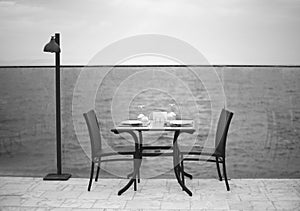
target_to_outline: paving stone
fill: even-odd
[[[45,191],[44,194],[41,195],[41,198],[52,199],[75,199],[79,197],[81,194],[82,196],[82,192],[66,191]]]
[[[49,211],[49,208],[33,207],[28,207],[12,206],[7,206],[3,207],[0,207],[1,208],[0,210],[3,211]]]
[[[189,201],[163,201],[161,204],[161,209],[190,209],[191,205]]]
[[[75,185],[77,184],[68,184],[61,190],[64,191],[76,191],[76,192],[80,191],[84,192],[82,191],[87,191],[87,184],[85,185],[81,184]]]
[[[41,178],[29,177],[16,177],[8,176],[4,176],[0,178],[2,179],[0,180],[5,181],[9,183],[12,182],[16,183],[14,182],[20,183],[24,182],[25,183],[35,181],[41,180]]]
[[[197,209],[195,210],[204,209],[218,209],[218,210],[220,209],[227,210],[229,209],[229,205],[228,205],[227,201],[210,201],[202,200],[200,201],[191,201],[191,209]]]
[[[21,206],[22,198],[19,196],[0,196],[0,206]]]
[[[16,190],[21,190],[25,191],[29,189],[33,184],[31,183],[7,183],[1,187],[1,189],[13,191]]]
[[[125,208],[128,209],[160,209],[161,203],[160,201],[148,200],[132,200],[127,202]]]
[[[195,196],[191,197],[183,191],[175,193],[164,193],[162,201],[184,201],[182,200],[186,201],[189,201]],[[198,195],[199,197],[196,196],[196,198],[200,199],[200,196]]]
[[[283,210],[299,210],[300,206],[300,200],[294,201],[289,201],[280,200],[276,201],[273,201],[273,203],[276,209]]]
[[[228,202],[229,208],[231,210],[253,210],[253,207],[251,203],[249,202],[251,201],[240,201],[238,202]]]
[[[177,184],[177,185],[170,186],[168,189],[164,190],[160,191],[162,192],[169,193],[177,193],[182,192],[182,188],[180,187],[178,183]],[[187,187],[193,192],[196,192],[190,188],[191,187]]]
[[[61,207],[78,208],[92,208],[96,201],[97,200],[87,199],[67,199],[62,203]]]
[[[163,199],[164,193],[160,192],[154,192],[156,191],[150,192],[145,192],[141,191],[143,192],[136,192],[133,198],[133,200],[159,200],[161,201]]]
[[[86,185],[87,187],[89,180],[90,179],[84,178],[72,178],[66,181],[58,181],[58,183],[60,183],[70,185]]]
[[[267,194],[268,198],[272,201],[279,201],[277,200],[286,201],[298,201],[296,200],[300,201],[300,195],[298,193],[290,192],[291,193],[287,192],[285,193],[279,192],[275,192]]]
[[[225,193],[208,193],[210,194],[201,193],[200,195],[201,200],[214,201],[241,201],[240,196],[239,198],[238,194],[227,192]]]
[[[121,209],[125,208],[126,202],[127,201],[122,201],[118,200],[120,201],[110,200],[96,200],[96,201],[92,208],[108,208]]]
[[[99,208],[72,208],[72,211],[108,211],[111,209]]]
[[[250,201],[251,207],[252,205],[253,210],[276,210],[276,209],[271,201]]]
[[[93,183],[92,191],[88,192],[87,187],[88,179],[72,178],[67,181],[44,181],[40,178],[14,177],[1,177],[0,184],[0,210],[70,210],[101,210],[105,211],[128,210],[144,211],[153,209],[174,211],[185,210],[229,210],[297,210],[300,206],[300,179],[234,179],[230,181],[231,191],[226,191],[224,183],[214,179],[202,179],[186,180],[187,186],[194,192],[192,197],[188,196],[181,188],[175,179],[142,179],[138,186],[138,190],[134,192],[132,187],[120,196],[117,195],[118,191],[128,183],[128,179],[100,179],[97,183]]]
[[[0,196],[21,196],[27,193],[28,192],[27,190],[19,189],[15,189],[13,190],[1,188],[0,191]]]
[[[300,193],[300,185],[293,188],[298,192],[299,195]]]
[[[259,194],[254,193],[250,192],[248,192],[239,194],[238,195],[242,202],[243,201],[250,201],[254,200],[259,201],[265,201],[269,199],[266,194],[261,193]]]
[[[77,198],[82,199],[108,199],[112,193],[112,191],[110,190],[105,190],[101,191],[90,191],[82,192],[82,194]]]
[[[37,207],[60,207],[64,200],[62,199],[52,199],[36,198],[27,198],[29,199],[25,199],[22,203],[21,206]]]
[[[108,208],[104,209],[104,211],[145,211],[142,209],[119,209]],[[152,209],[151,211],[153,211]]]
[[[33,191],[62,191],[66,186],[67,185],[62,185],[58,183],[51,181],[52,182],[48,182],[36,184],[30,189]]]
[[[98,179],[98,181],[97,182],[93,181],[93,185],[95,185],[95,186],[100,188],[109,187],[119,187],[120,185],[120,183],[121,181],[117,179]],[[88,184],[87,182],[86,185]]]
[[[150,194],[159,192],[162,193],[168,193],[169,191],[169,189],[165,186],[157,187],[145,186],[140,189],[138,187],[138,192],[148,193]]]
[[[147,179],[146,182],[147,183],[144,185],[148,185],[154,187],[159,187],[166,186],[168,182],[168,180],[166,179]]]
[[[120,196],[116,193],[118,192],[112,192],[108,199],[109,200],[124,200],[122,201],[126,200],[124,201],[132,200],[134,196],[137,193],[133,191],[127,191],[125,192]]]
[[[72,208],[62,207],[48,207],[50,208],[46,208],[46,210],[55,211],[73,211],[73,209]]]
[[[25,198],[35,198],[42,197],[40,196],[46,192],[44,191],[27,191],[20,197]]]

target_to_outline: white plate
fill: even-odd
[[[131,126],[138,125],[142,125],[142,122],[139,120],[124,120],[126,121],[122,121],[121,124],[122,125],[127,125]]]
[[[193,120],[171,120],[170,123],[171,126],[177,125],[178,126],[188,126],[188,125],[192,126],[193,124]]]

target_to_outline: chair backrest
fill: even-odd
[[[92,155],[92,159],[94,159],[97,154],[98,151],[98,154],[101,150],[101,138],[99,125],[97,119],[96,114],[94,110],[90,110],[89,112],[83,114],[84,117],[88,128],[90,139]]]
[[[232,117],[233,117],[233,113],[227,110],[223,109],[222,110],[219,119],[217,127],[216,135],[215,140],[215,152],[220,155],[225,157],[226,142],[227,138],[228,131]]]

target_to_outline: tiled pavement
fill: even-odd
[[[92,191],[88,193],[87,188],[88,179],[84,179],[72,178],[68,181],[43,181],[42,178],[18,177],[0,177],[0,210],[85,210],[89,209],[94,210],[104,210],[108,211],[117,210],[168,210],[172,211],[179,210],[300,210],[300,179],[234,179],[230,180],[231,192],[226,192],[224,183],[214,179],[200,179],[187,180],[187,186],[193,191],[193,196],[191,197],[184,193],[179,187],[175,179],[143,179],[138,187],[138,191],[134,192],[132,188],[120,196],[116,195],[118,191],[128,180],[112,179],[100,179],[97,183],[93,183]]]

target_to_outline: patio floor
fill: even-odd
[[[123,179],[101,179],[93,185],[91,192],[87,192],[87,187],[88,179],[71,178],[69,181],[43,181],[42,178],[22,177],[0,177],[0,210],[104,210],[173,210],[265,210],[300,210],[300,179],[234,179],[230,180],[231,192],[226,192],[224,183],[214,179],[199,179],[187,180],[187,186],[193,191],[193,197],[189,196],[180,189],[175,179],[143,179],[138,187],[138,191],[134,192],[132,188],[119,197],[117,194],[118,190],[128,181]]]

